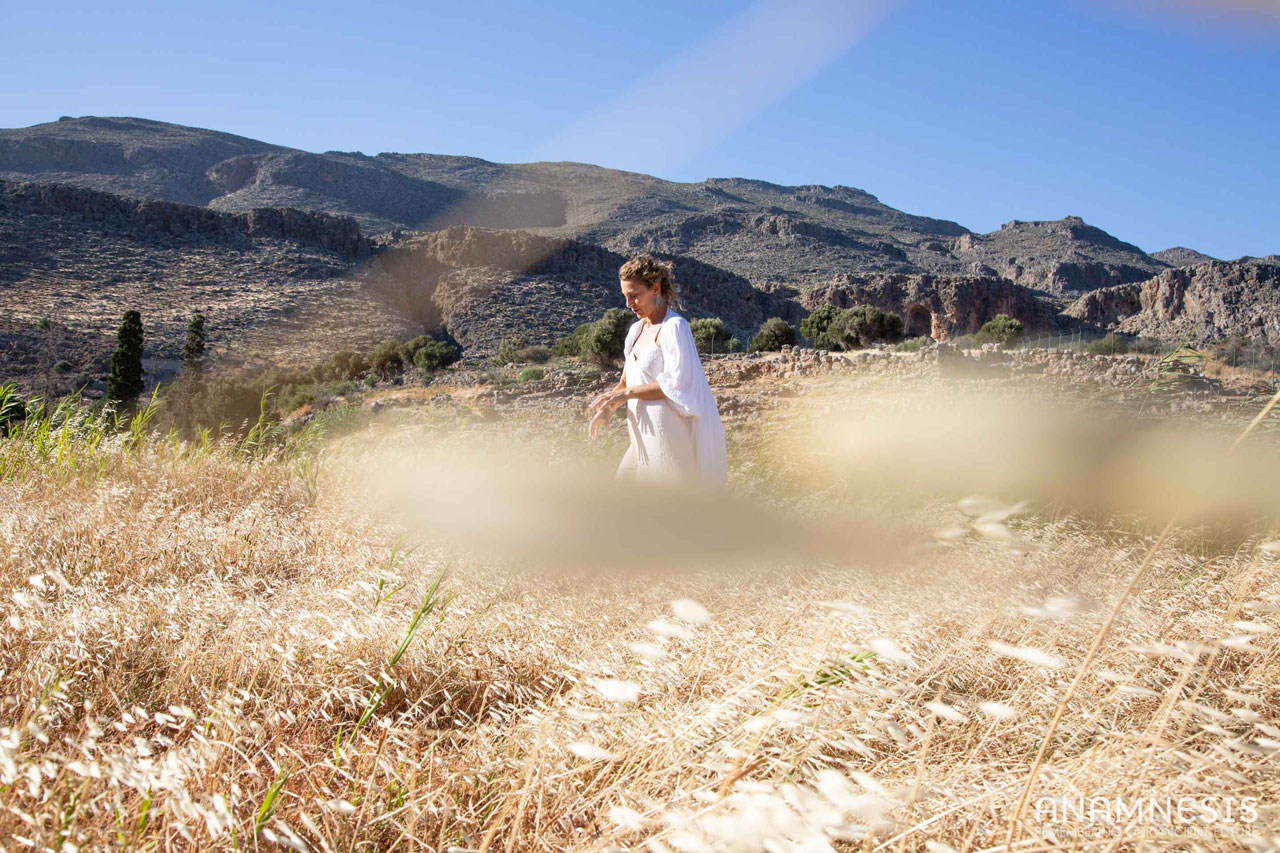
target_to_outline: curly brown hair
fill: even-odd
[[[647,254],[641,254],[632,257],[620,267],[618,275],[621,281],[640,281],[651,287],[659,287],[661,297],[667,304],[682,309],[683,304],[673,280],[673,263],[666,261],[661,261]]]

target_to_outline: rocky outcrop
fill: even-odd
[[[596,319],[608,308],[623,306],[616,272],[627,257],[599,246],[576,240],[541,236],[521,231],[505,231],[458,226],[410,240],[380,252],[364,276],[368,284],[432,331],[446,331],[475,354],[491,352],[504,337],[522,336],[530,343],[552,343],[583,322]],[[742,337],[753,333],[768,317],[780,315],[796,323],[803,311],[787,291],[768,292],[754,288],[743,278],[687,257],[674,257],[675,275],[687,317],[716,316]]]
[[[1066,309],[1064,313],[1083,322],[1126,333],[1161,338],[1188,338],[1201,343],[1234,335],[1260,342],[1280,345],[1280,264],[1264,260],[1230,262],[1214,261],[1186,268],[1168,270],[1143,282],[1103,289],[1083,296]]]
[[[1151,257],[1173,267],[1181,267],[1192,266],[1218,259],[1198,251],[1184,247],[1173,247],[1168,249],[1150,253]]]
[[[983,235],[965,234],[954,241],[952,251],[958,259],[968,262],[976,272],[986,270],[1019,284],[1056,295],[1075,293],[1146,279],[1166,268],[1167,264],[1144,253],[1137,247],[1122,241],[1074,216],[1060,220],[1036,222],[1011,221],[998,231]]]
[[[259,237],[291,241],[333,252],[345,258],[361,258],[369,255],[370,245],[362,235],[358,224],[353,219],[284,208],[265,208],[234,214],[178,203],[135,199],[74,186],[0,180],[0,205],[16,214],[23,211],[71,215],[83,221],[115,226],[140,239],[187,239],[220,241],[231,244]]]
[[[1061,326],[1063,322],[1055,309],[1027,289],[1001,278],[974,276],[895,275],[864,276],[849,274],[805,293],[804,305],[811,310],[829,304],[844,308],[859,304],[869,304],[902,317],[907,336],[928,335],[939,341],[974,332],[997,314],[1005,314],[1021,321],[1028,332],[1047,331]]]

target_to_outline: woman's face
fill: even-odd
[[[628,308],[639,317],[644,318],[652,317],[656,312],[659,299],[660,288],[656,286],[651,286],[642,281],[633,279],[621,281],[621,290]]]

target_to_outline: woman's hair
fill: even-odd
[[[640,254],[633,257],[619,268],[619,277],[621,281],[638,280],[651,287],[659,286],[662,299],[668,304],[678,308],[684,307],[673,281],[673,263],[664,261],[660,261],[647,254]]]

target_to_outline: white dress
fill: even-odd
[[[727,458],[723,426],[687,320],[669,309],[657,331],[657,342],[634,346],[645,324],[638,320],[629,330],[624,348],[626,386],[630,387],[657,382],[666,397],[660,400],[628,400],[627,417],[630,445],[617,471],[618,477],[633,477],[637,480],[694,483],[724,488],[727,480]]]

